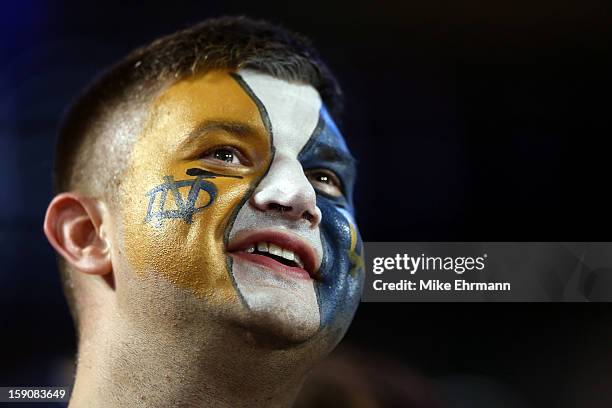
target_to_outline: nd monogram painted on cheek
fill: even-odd
[[[146,194],[149,198],[149,202],[145,222],[153,221],[160,227],[164,219],[182,218],[188,225],[192,222],[194,214],[198,213],[213,203],[216,197],[217,191],[216,184],[205,179],[220,177],[228,177],[242,179],[243,176],[225,175],[198,168],[191,168],[186,171],[186,175],[197,176],[195,179],[175,181],[172,175],[168,175],[164,177],[165,182],[155,187]],[[205,204],[196,207],[196,203],[202,191],[208,194],[208,199]],[[174,208],[166,208],[168,193],[171,193],[174,201]],[[182,187],[189,187],[187,198],[183,199],[181,192]],[[157,210],[153,209],[157,203]]]

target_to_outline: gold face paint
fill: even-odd
[[[170,86],[152,102],[147,123],[142,134],[134,145],[119,197],[123,221],[124,249],[128,260],[136,275],[143,278],[150,274],[158,274],[177,286],[187,289],[196,295],[221,304],[239,300],[228,270],[228,257],[225,251],[225,235],[237,212],[249,195],[250,191],[267,170],[271,160],[271,140],[257,105],[227,71],[212,71],[201,75],[181,80]],[[230,164],[214,158],[214,149],[229,147],[240,153],[241,164]]]
[[[364,268],[363,250],[361,242],[358,248],[358,239],[357,232],[354,225],[350,221],[348,222],[351,236],[351,242],[350,247],[348,253],[350,264],[350,268],[349,272],[351,276],[355,277],[360,269]]]

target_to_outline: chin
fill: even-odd
[[[250,294],[247,303],[249,308],[245,315],[244,327],[256,336],[257,341],[268,343],[273,346],[291,346],[307,342],[318,332],[320,324],[318,309],[314,310],[301,302],[299,298],[288,296],[284,291],[269,288],[257,294]]]
[[[245,308],[241,324],[259,337],[267,338],[286,344],[297,344],[305,342],[314,336],[320,328],[321,318],[313,280],[309,277],[283,273],[267,267],[236,258],[233,264],[233,276]]]

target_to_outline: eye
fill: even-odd
[[[249,165],[248,160],[236,149],[232,147],[226,146],[221,147],[217,147],[210,150],[202,156],[203,160],[211,161],[223,165]]]
[[[343,194],[341,182],[336,174],[326,169],[317,169],[313,170],[309,170],[305,172],[306,176],[315,189],[323,193],[333,197],[341,197]]]

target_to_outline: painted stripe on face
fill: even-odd
[[[301,255],[312,259],[313,266],[317,269],[323,256],[323,247],[320,234],[321,211],[316,204],[316,194],[297,157],[313,134],[320,117],[321,100],[316,90],[310,86],[290,83],[251,70],[241,70],[238,74],[242,82],[265,107],[273,135],[274,157],[266,175],[262,178],[248,201],[240,209],[229,235],[229,246],[236,242],[246,242],[251,246],[264,248],[267,238],[274,244],[267,249],[278,261],[280,253],[289,258]],[[232,271],[237,288],[251,312],[252,317],[262,328],[273,330],[278,334],[295,341],[302,341],[316,333],[320,326],[321,318],[313,280],[308,276],[292,273],[290,269],[253,261],[238,253],[234,253]],[[249,237],[257,234],[264,242],[248,242]]]
[[[351,155],[342,136],[323,105],[320,116],[320,124],[310,140],[298,157],[305,171],[316,169],[327,169],[335,173],[342,183],[343,197],[332,197],[321,193],[317,193],[317,205],[322,213],[321,231],[324,254],[321,266],[320,280],[315,283],[320,310],[322,328],[328,328],[331,333],[344,333],[351,321],[360,300],[364,277],[362,243],[354,218],[352,196],[356,173],[355,161]]]
[[[252,233],[264,231],[296,237],[315,251],[318,267],[317,280],[307,279],[278,271],[271,273],[269,268],[235,256],[232,271],[236,285],[246,304],[261,324],[296,340],[304,339],[325,328],[335,338],[343,333],[350,323],[359,301],[363,280],[362,242],[354,220],[352,195],[355,178],[355,161],[351,155],[342,136],[322,103],[316,90],[309,86],[294,84],[252,71],[240,71],[240,77],[244,86],[264,105],[274,137],[273,141],[274,157],[268,171],[258,184],[249,200],[239,211],[229,237],[230,242],[243,240]],[[333,197],[314,189],[305,174],[306,170],[326,169],[334,173],[341,181],[343,196]],[[251,246],[252,251],[265,246],[267,242],[258,242]]]
[[[119,194],[122,212],[122,228],[126,257],[136,276],[143,279],[149,276],[162,277],[176,286],[190,291],[220,313],[241,312],[243,308],[229,270],[225,241],[233,218],[269,168],[272,160],[269,130],[263,121],[266,116],[239,84],[225,71],[213,71],[183,79],[170,86],[151,103],[149,118],[142,134],[134,146]],[[228,147],[243,153],[249,164],[227,166],[223,161],[215,160],[211,152]]]

